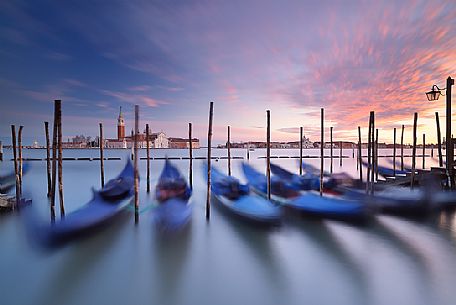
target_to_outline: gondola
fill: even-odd
[[[398,176],[405,176],[409,173],[408,171],[396,169],[396,170],[389,168],[384,166],[378,165],[377,168],[380,175],[386,178],[390,178]],[[369,168],[369,164],[367,162],[363,161],[362,160],[362,164],[366,167]]]
[[[299,192],[278,177],[273,176],[271,179],[271,200],[285,207],[295,211],[315,217],[342,220],[352,222],[363,222],[369,219],[371,212],[370,208],[365,204],[359,200],[342,198],[328,197],[322,197],[313,192]],[[251,189],[261,195],[266,197],[266,176],[245,163],[242,164],[245,177],[249,182]]]
[[[248,222],[263,225],[276,225],[280,224],[281,212],[280,208],[269,201],[257,195],[253,195],[249,194],[249,187],[240,183],[239,180],[233,177],[225,175],[214,167],[211,167],[211,193],[214,200],[224,211],[238,218]],[[207,166],[202,168],[207,170]]]
[[[185,179],[176,167],[168,160],[166,160],[165,165],[162,171],[157,184],[155,193],[158,205],[153,212],[152,216],[152,220],[159,232],[164,233],[173,233],[181,231],[188,226],[191,221],[192,213],[192,206],[189,202],[192,192]]]
[[[0,176],[0,193],[6,194],[7,193],[16,186],[16,176],[13,170],[12,172],[2,176]],[[28,163],[24,163],[23,165],[22,172],[23,176],[28,172],[30,168],[30,164]]]
[[[282,180],[287,182],[291,188],[304,191],[308,191],[313,190],[318,191],[320,188],[320,179],[319,175],[316,175],[314,170],[306,172],[302,175],[298,175],[288,171],[281,167],[275,164],[271,163],[271,172]],[[329,190],[337,186],[336,181],[337,180],[325,177],[323,181],[323,187],[325,190]]]
[[[60,245],[73,239],[87,234],[92,234],[94,230],[111,220],[127,207],[133,195],[134,179],[134,169],[129,159],[122,172],[114,179],[107,183],[108,189],[103,188],[99,191],[93,190],[93,197],[89,202],[79,209],[66,215],[63,219],[49,226],[41,228],[34,223],[29,221],[29,225],[37,235],[40,242],[45,245],[50,246]],[[128,191],[120,195],[118,189]]]

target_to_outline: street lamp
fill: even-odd
[[[451,88],[454,84],[454,79],[448,76],[446,83],[446,88],[440,89],[437,85],[433,85],[430,92],[426,92],[427,100],[432,101],[438,100],[439,95],[446,96],[446,171],[448,178],[448,185],[450,188],[454,188],[454,165],[453,167],[454,159],[454,145],[452,137],[451,128]],[[445,89],[445,94],[441,93]]]
[[[440,95],[444,96],[441,91],[446,89],[447,88],[440,89],[437,85],[433,85],[431,91],[427,92],[426,93],[426,94],[428,101],[433,101],[438,100]],[[436,88],[437,90],[433,89]]]

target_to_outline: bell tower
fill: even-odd
[[[122,108],[120,105],[120,112],[118,117],[117,132],[118,140],[123,140],[125,137],[125,124],[122,112]]]

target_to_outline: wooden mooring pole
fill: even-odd
[[[340,141],[339,146],[340,146],[339,159],[340,159],[339,166],[342,167],[343,152],[342,145],[342,141]]]
[[[393,176],[396,177],[396,128],[394,128],[393,131]]]
[[[1,140],[0,143],[0,161],[3,161],[3,145]]]
[[[331,125],[330,130],[330,172],[332,175],[333,169],[333,128]]]
[[[372,112],[372,134],[371,143],[372,155],[371,153],[372,158],[371,167],[372,165],[371,176],[371,193],[373,196],[374,192],[375,172],[374,170],[376,159],[375,142],[376,144],[375,137],[375,132],[374,134],[375,128],[375,112]]]
[[[17,208],[19,205],[20,194],[20,190],[18,174],[18,163],[17,156],[16,137],[16,130],[15,125],[11,125],[12,139],[13,154],[14,166],[16,184],[16,188],[15,193],[16,191],[16,196],[15,205],[13,205],[13,210]]]
[[[425,135],[423,132],[423,144],[422,159],[422,169],[425,169],[425,148],[426,144],[424,143],[426,143],[425,139]]]
[[[135,111],[135,118],[134,125],[135,123],[134,138],[134,197],[135,217],[135,223],[136,225],[139,221],[139,182],[138,159],[138,145],[139,123],[139,105],[135,105],[134,109]]]
[[[362,143],[361,132],[361,128],[362,127],[358,126],[358,158],[359,172],[360,182],[364,181],[363,180],[362,173]]]
[[[367,166],[366,189],[366,193],[369,194],[370,192],[370,182],[371,177],[370,173],[372,169],[371,166],[371,143],[372,123],[372,118],[373,112],[370,112],[368,130],[367,157]]]
[[[416,150],[417,134],[416,136],[417,129],[417,125],[418,113],[415,112],[414,115],[413,135],[413,140],[412,159],[412,163],[411,182],[411,186],[412,190],[414,186],[414,180],[416,164]]]
[[[49,124],[48,122],[44,122],[45,127],[46,145],[46,154],[47,174],[47,184],[48,188],[47,193],[47,197],[50,198],[51,194],[51,169],[50,150],[50,145],[49,128]]]
[[[50,206],[51,212],[51,222],[55,222],[55,198],[57,179],[57,137],[58,132],[57,111],[57,101],[55,101],[54,103],[54,107],[53,130],[52,153],[52,175],[51,180],[52,178],[51,195],[51,202]]]
[[[63,178],[62,153],[63,155],[62,146],[62,117],[61,104],[61,100],[55,100],[57,113],[57,120],[58,126],[57,124],[58,134],[58,186],[59,194],[60,212],[61,218],[65,217],[64,199],[63,190]]]
[[[22,198],[22,185],[23,171],[23,167],[22,148],[22,134],[23,128],[22,124],[19,128],[18,135],[18,155],[19,159],[18,164],[19,186],[19,190],[20,198]]]
[[[380,130],[376,129],[375,147],[374,168],[375,166],[375,181],[378,181],[378,147],[379,131]]]
[[[228,175],[231,176],[231,162],[230,143],[230,126],[228,126],[227,131],[227,147],[228,163]]]
[[[321,132],[320,151],[320,196],[322,196],[323,192],[323,182],[324,162],[324,108],[321,108]]]
[[[192,168],[193,162],[193,155],[192,148],[193,150],[192,139],[192,123],[190,123],[188,124],[189,132],[189,155],[189,184],[191,189],[193,189],[193,172]]]
[[[437,135],[438,147],[439,163],[439,167],[443,167],[443,158],[442,151],[441,134],[439,120],[439,116],[438,112],[435,112],[436,121]]]
[[[404,133],[405,125],[402,125],[401,138],[401,171],[405,170],[404,169]]]
[[[269,201],[271,198],[271,179],[270,160],[270,110],[268,110],[266,111],[267,115],[267,167],[266,171],[267,179],[267,195]]]
[[[302,175],[303,171],[302,169],[303,151],[303,127],[300,127],[300,144],[299,148],[300,148],[299,170],[299,174]]]
[[[146,176],[147,174],[146,181],[146,189],[147,193],[150,193],[150,133],[149,124],[146,124],[146,163],[147,171]]]
[[[211,204],[210,206],[211,192],[211,152],[212,134],[213,112],[213,102],[210,102],[209,119],[208,133],[207,162],[207,186],[206,207],[206,220],[210,220],[210,210]]]
[[[102,123],[99,123],[99,134],[100,132],[99,138],[99,142],[100,160],[100,169],[101,185],[102,189],[104,186],[104,154],[103,150],[104,148],[103,131],[103,127]]]

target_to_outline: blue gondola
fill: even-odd
[[[14,172],[14,171],[10,173],[2,176],[0,176],[0,193],[6,194],[7,193],[16,186],[16,176]],[[23,166],[22,170],[22,174],[24,175],[28,172],[30,168],[30,164],[28,163],[24,163]]]
[[[192,192],[185,179],[174,165],[168,160],[166,160],[156,188],[156,198],[159,203],[158,207],[154,210],[152,218],[158,230],[164,233],[170,233],[180,231],[186,227],[190,223],[192,214],[192,207],[189,202]]]
[[[99,191],[93,190],[93,197],[89,202],[79,209],[66,215],[63,219],[49,226],[42,228],[38,227],[32,221],[28,223],[33,232],[37,234],[40,242],[45,245],[52,246],[60,244],[71,240],[84,234],[93,233],[93,229],[105,224],[112,219],[127,207],[133,195],[134,179],[134,169],[128,159],[126,166],[118,176],[107,183],[108,189],[103,188]],[[120,196],[116,189],[128,190]]]
[[[320,177],[312,172],[307,172],[303,175],[298,175],[290,172],[279,166],[275,164],[271,163],[271,172],[278,177],[284,181],[289,184],[290,188],[298,190],[307,191],[313,190],[318,191],[320,188]],[[324,189],[331,189],[337,186],[336,179],[329,179],[325,177],[323,183]]]
[[[370,210],[367,205],[357,200],[341,199],[330,197],[322,197],[312,192],[297,192],[286,183],[277,178],[271,177],[271,200],[283,206],[299,212],[317,217],[335,219],[349,221],[366,221],[370,215]],[[247,179],[252,190],[263,196],[266,196],[266,177],[246,163],[243,163],[244,174]]]
[[[396,169],[395,172],[393,169],[383,166],[378,165],[378,173],[382,176],[386,178],[388,177],[401,176],[406,176],[409,172]],[[361,161],[364,166],[369,168],[369,166],[365,161]]]
[[[255,195],[249,195],[249,187],[240,183],[239,180],[233,177],[225,175],[212,166],[211,171],[211,184],[212,196],[215,202],[226,211],[235,216],[242,219],[253,223],[265,225],[275,225],[280,223],[281,211],[279,207],[271,203],[270,201]],[[205,168],[203,169],[207,170],[207,166],[202,168]]]

